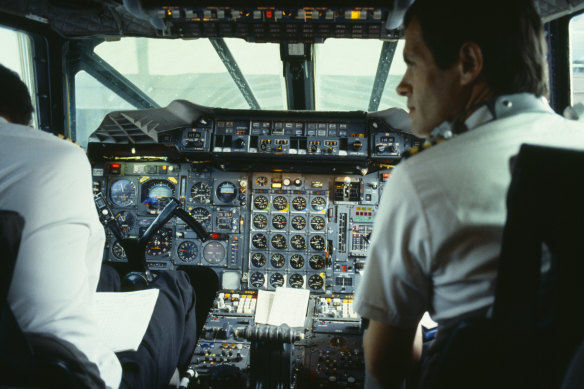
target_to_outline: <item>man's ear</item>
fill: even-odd
[[[482,51],[478,44],[471,42],[466,42],[462,44],[459,53],[459,63],[460,79],[461,85],[468,85],[474,82],[480,75],[483,69],[483,58]]]

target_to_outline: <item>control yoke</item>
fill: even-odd
[[[152,236],[173,217],[176,216],[185,222],[196,234],[199,239],[203,242],[210,240],[227,240],[229,235],[220,233],[210,233],[196,220],[185,211],[178,200],[174,198],[170,198],[168,203],[147,229],[141,237],[137,238],[126,238],[121,228],[117,222],[111,209],[105,200],[102,193],[98,193],[93,197],[97,208],[100,219],[103,225],[109,228],[125,251],[128,262],[134,271],[143,272],[148,282],[152,281],[153,277],[146,263],[145,254],[146,245]]]

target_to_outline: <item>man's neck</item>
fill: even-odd
[[[486,101],[491,98],[495,96],[495,93],[487,86],[486,82],[481,82],[474,85],[470,91],[466,106],[464,108],[463,113],[459,118],[460,122],[463,122],[474,112]]]

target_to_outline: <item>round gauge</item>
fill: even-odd
[[[256,185],[261,186],[263,186],[267,185],[268,182],[268,178],[264,176],[260,176],[256,178]]]
[[[151,214],[159,213],[166,206],[170,198],[174,197],[174,185],[169,181],[162,179],[153,179],[143,183],[141,191],[142,194],[141,201],[148,209]]]
[[[280,234],[275,234],[277,235],[272,236],[271,241],[272,246],[276,249],[280,249],[281,250],[286,248],[287,246],[286,239],[284,235]]]
[[[270,276],[270,285],[275,288],[276,287],[280,287],[284,285],[284,277],[282,274],[278,273],[275,273]]]
[[[325,251],[326,245],[324,237],[319,235],[315,235],[310,238],[310,245],[313,250],[321,251]]]
[[[259,272],[253,272],[250,277],[250,281],[251,285],[257,288],[262,287],[263,287],[265,282],[265,275]]]
[[[136,220],[136,218],[134,214],[130,212],[126,211],[122,211],[115,215],[115,218],[121,229],[125,232],[132,229],[135,224]]]
[[[273,217],[272,222],[272,226],[276,229],[281,230],[285,228],[287,224],[287,220],[285,216],[283,215],[277,215]]]
[[[253,235],[252,240],[252,242],[253,246],[259,249],[263,249],[267,248],[267,239],[265,235],[260,233]]]
[[[198,182],[193,185],[191,189],[191,197],[193,202],[198,203],[206,203],[210,202],[211,190],[210,186],[204,182]]]
[[[323,278],[319,275],[318,274],[314,274],[309,278],[308,283],[308,285],[311,289],[316,290],[322,289],[324,282]]]
[[[290,186],[291,184],[291,180],[288,178],[284,178],[283,181],[283,185],[286,186]]]
[[[209,227],[211,220],[211,213],[206,208],[200,207],[195,207],[191,212],[191,216],[201,224],[205,227]]]
[[[284,266],[286,262],[284,255],[277,253],[273,255],[272,256],[270,260],[271,265],[276,268],[280,268]]]
[[[267,197],[263,195],[259,195],[254,198],[254,207],[259,210],[263,210],[267,208],[269,202]]]
[[[297,273],[295,273],[290,275],[288,282],[290,287],[295,288],[301,288],[304,284],[304,279],[302,275]]]
[[[260,253],[254,253],[251,258],[251,263],[256,267],[263,267],[266,263],[266,258],[264,254]]]
[[[290,257],[290,265],[295,269],[299,269],[303,267],[305,262],[304,258],[302,255],[298,254],[295,254]]]
[[[311,202],[311,205],[312,209],[318,212],[324,211],[326,207],[326,202],[325,198],[318,196],[319,197],[314,197]]]
[[[169,251],[172,247],[172,231],[166,228],[162,228],[152,235],[146,245],[146,253],[150,256],[158,256],[163,254]]]
[[[306,249],[306,242],[304,236],[300,235],[293,235],[290,240],[290,244],[293,249],[298,250],[302,250]]]
[[[255,214],[253,218],[253,224],[255,228],[260,229],[265,229],[268,223],[268,220],[266,215],[264,214]]]
[[[272,201],[273,206],[277,211],[281,211],[286,210],[287,206],[288,208],[288,203],[287,199],[283,196],[276,196]]]
[[[121,245],[117,240],[112,247],[112,253],[116,258],[121,259],[127,259],[124,248]]]
[[[192,262],[196,258],[198,253],[198,249],[195,243],[191,241],[184,241],[178,246],[177,251],[178,257],[185,262]]]
[[[210,264],[217,264],[221,262],[225,257],[226,251],[224,246],[219,242],[215,241],[211,241],[203,248],[203,259]]]
[[[312,255],[309,260],[310,267],[316,270],[322,269],[324,267],[325,263],[325,261],[323,257],[319,255]]]
[[[134,205],[136,197],[136,188],[133,182],[127,179],[119,179],[112,184],[110,188],[110,198],[113,204],[120,207],[126,207]]]
[[[297,215],[298,216],[294,216],[291,221],[292,227],[297,230],[301,230],[305,228],[306,224],[307,223],[305,218],[303,216]]]
[[[313,216],[310,222],[311,227],[315,230],[319,231],[324,229],[325,227],[325,220],[323,217],[319,216]]]
[[[224,203],[230,203],[236,198],[237,192],[236,186],[232,183],[227,181],[218,185],[216,191],[216,195],[219,200]]]
[[[303,211],[305,210],[307,205],[307,201],[306,198],[300,196],[296,196],[292,201],[292,205],[295,211]]]

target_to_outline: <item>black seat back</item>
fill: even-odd
[[[559,388],[568,365],[583,338],[581,330],[582,320],[581,300],[584,295],[584,152],[529,145],[523,145],[514,163],[512,179],[507,196],[507,215],[499,264],[493,318],[489,319],[482,317],[463,320],[445,331],[439,329],[437,346],[432,349],[423,388]]]
[[[23,367],[30,366],[33,362],[33,354],[31,349],[15,319],[7,301],[7,297],[13,274],[21,238],[22,231],[24,227],[24,220],[17,212],[0,210],[0,256],[2,257],[0,277],[0,377],[5,377],[9,375],[14,375],[24,372],[18,371]]]
[[[584,152],[528,145],[523,145],[517,159],[508,193],[507,204],[508,211],[500,259],[494,310],[494,322],[500,338],[502,372],[516,378],[516,384],[525,385],[528,379],[530,387],[558,387],[571,358],[583,339],[581,327],[583,315],[581,305],[584,289]]]
[[[0,289],[0,388],[6,385],[12,387],[59,388],[105,388],[96,365],[88,360],[75,346],[68,342],[46,333],[33,333],[23,334],[16,320],[8,303],[7,298],[15,267],[24,224],[24,220],[17,212],[0,210],[0,250],[1,254]]]

